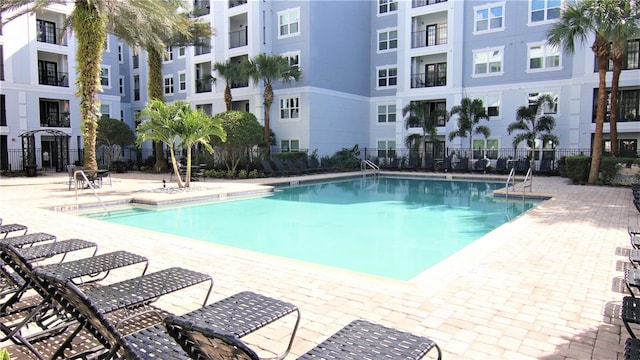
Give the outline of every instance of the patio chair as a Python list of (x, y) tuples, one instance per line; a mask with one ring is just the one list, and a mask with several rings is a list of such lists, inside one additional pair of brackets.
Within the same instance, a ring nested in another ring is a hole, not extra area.
[[(7, 238), (9, 234), (13, 233), (14, 232), (18, 232), (23, 231), (23, 234), (26, 234), (28, 230), (28, 227), (24, 225), (20, 224), (5, 224), (7, 225), (0, 225), (0, 234), (4, 234), (4, 238)], [(0, 219), (0, 224), (1, 224), (1, 220)]]
[(489, 160), (487, 159), (479, 159), (474, 163), (472, 168), (472, 172), (480, 172), (485, 173), (489, 164)]
[[(414, 335), (410, 333), (387, 327), (364, 320), (354, 320), (324, 341), (297, 359), (389, 359), (398, 360), (421, 359), (434, 348), (437, 352), (437, 358), (441, 360), (441, 351), (437, 344), (428, 338)], [(190, 356), (194, 359), (226, 359), (259, 360), (258, 354), (231, 333), (202, 328), (188, 330), (175, 323), (174, 318), (168, 317), (165, 321), (169, 332)]]
[(629, 324), (640, 324), (640, 299), (630, 296), (624, 296), (622, 303), (621, 316), (624, 325), (628, 332), (631, 337), (635, 339), (636, 337)]
[(435, 163), (436, 165), (435, 159), (431, 157), (427, 157), (425, 160), (425, 164), (423, 168), (422, 169), (426, 171), (435, 171)]
[(551, 174), (553, 170), (553, 160), (551, 159), (542, 159), (540, 165), (539, 171), (537, 171), (541, 174)]
[(280, 158), (276, 157), (273, 157), (271, 160), (275, 166), (277, 171), (282, 174), (289, 174), (289, 171)]
[(640, 340), (639, 340), (635, 338), (628, 338), (625, 343), (624, 358), (626, 360), (633, 360), (640, 359)]
[(281, 171), (277, 171), (273, 169), (269, 160), (264, 159), (260, 161), (262, 162), (261, 163), (263, 171), (265, 174), (270, 176), (273, 175), (275, 176), (282, 175), (282, 173)]
[(526, 174), (530, 167), (530, 160), (526, 159), (519, 159), (516, 163), (514, 169), (516, 173)]
[(506, 173), (507, 169), (507, 159), (505, 158), (498, 158), (496, 162), (496, 164), (495, 171), (498, 173)]

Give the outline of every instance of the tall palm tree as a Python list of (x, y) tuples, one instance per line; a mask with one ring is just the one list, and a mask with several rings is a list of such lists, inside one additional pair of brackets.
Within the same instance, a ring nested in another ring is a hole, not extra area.
[(225, 79), (225, 87), (224, 96), (226, 107), (226, 111), (231, 111), (232, 106), (232, 102), (231, 85), (235, 82), (243, 81), (243, 74), (241, 70), (241, 65), (236, 61), (230, 60), (232, 59), (228, 59), (224, 62), (217, 62), (213, 64), (213, 69), (217, 71), (219, 75)]
[(610, 101), (610, 117), (609, 121), (610, 125), (611, 152), (613, 156), (619, 156), (619, 151), (617, 131), (618, 111), (619, 106), (618, 101), (618, 96), (619, 80), (623, 65), (626, 55), (629, 41), (634, 39), (639, 35), (640, 9), (640, 1), (620, 0), (621, 20), (614, 24), (611, 43), (610, 56), (613, 66)]
[(449, 133), (449, 141), (450, 141), (457, 137), (465, 138), (469, 137), (469, 161), (473, 160), (473, 150), (472, 146), (474, 134), (482, 135), (487, 139), (490, 135), (490, 128), (485, 125), (480, 125), (480, 121), (485, 120), (489, 121), (489, 117), (481, 99), (462, 98), (460, 105), (453, 106), (449, 113), (449, 118), (458, 115), (458, 129)]
[(610, 42), (612, 31), (612, 27), (618, 19), (613, 15), (618, 13), (619, 0), (574, 0), (563, 8), (559, 21), (549, 30), (547, 35), (549, 44), (559, 46), (569, 53), (575, 53), (575, 42), (586, 43), (592, 34), (595, 36), (591, 48), (596, 57), (598, 67), (599, 81), (595, 131), (592, 148), (592, 157), (588, 183), (593, 184), (598, 180), (600, 163), (602, 155), (604, 121), (606, 113), (606, 75), (610, 51)]
[(270, 119), (269, 115), (271, 106), (274, 100), (272, 84), (278, 80), (286, 84), (294, 80), (300, 80), (301, 74), (298, 68), (290, 65), (287, 58), (280, 55), (270, 55), (261, 53), (246, 62), (244, 71), (256, 84), (263, 79), (265, 87), (263, 96), (265, 109), (264, 116), (264, 141), (268, 152), (270, 141)]
[[(144, 141), (151, 140), (164, 143), (169, 147), (173, 170), (177, 177), (178, 187), (189, 187), (191, 174), (191, 146), (201, 144), (209, 153), (214, 152), (209, 139), (215, 136), (225, 142), (226, 134), (220, 125), (220, 120), (212, 118), (200, 110), (192, 110), (188, 102), (180, 101), (168, 104), (158, 99), (152, 99), (141, 113), (141, 118), (146, 118), (146, 121), (141, 122), (137, 129), (138, 135), (136, 143), (139, 147)], [(179, 141), (187, 149), (187, 169), (185, 181), (181, 179), (175, 155), (174, 144)]]
[[(422, 130), (422, 135), (416, 134), (409, 134), (405, 140), (405, 143), (409, 148), (418, 150), (427, 139), (427, 137), (434, 139), (437, 134), (437, 122), (439, 118), (446, 117), (446, 112), (437, 110), (433, 111), (431, 109), (430, 103), (426, 101), (412, 101), (403, 108), (402, 111), (403, 116), (406, 116), (405, 123), (405, 129), (408, 129), (412, 127), (420, 127)], [(423, 166), (427, 156), (422, 156)]]
[(515, 131), (519, 132), (514, 138), (512, 143), (515, 150), (521, 142), (525, 141), (532, 152), (531, 157), (533, 160), (536, 149), (536, 139), (540, 139), (543, 145), (550, 142), (556, 145), (559, 143), (559, 138), (551, 133), (555, 125), (555, 117), (543, 114), (544, 105), (554, 106), (555, 100), (549, 95), (545, 94), (537, 97), (535, 103), (519, 107), (516, 112), (516, 120), (508, 125), (507, 129), (509, 136)]
[[(76, 94), (80, 99), (80, 112), (82, 119), (82, 127), (84, 150), (84, 168), (97, 170), (96, 152), (95, 152), (98, 115), (100, 106), (98, 95), (102, 89), (100, 85), (101, 59), (107, 34), (111, 33), (119, 37), (132, 47), (143, 45), (151, 47), (163, 48), (161, 34), (171, 31), (179, 31), (180, 23), (176, 21), (175, 10), (182, 5), (182, 0), (147, 0), (125, 1), (101, 0), (75, 0), (73, 11), (65, 22), (65, 30), (72, 30), (75, 34), (77, 42), (76, 67), (77, 78), (76, 85), (78, 90)], [(3, 0), (0, 6), (0, 11), (15, 11), (5, 22), (11, 21), (23, 15), (40, 11), (50, 5), (60, 4), (60, 0)]]

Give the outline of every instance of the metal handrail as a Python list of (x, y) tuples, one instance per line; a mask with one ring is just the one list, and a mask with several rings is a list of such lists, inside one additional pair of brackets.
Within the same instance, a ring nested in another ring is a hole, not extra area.
[(515, 168), (511, 168), (510, 173), (506, 182), (506, 196), (508, 199), (509, 191), (509, 183), (512, 182), (512, 185), (515, 192)]
[(528, 191), (532, 192), (533, 180), (533, 175), (531, 166), (528, 170), (523, 183), (523, 198), (525, 197), (525, 193), (527, 188), (531, 189)]
[(102, 201), (95, 188), (94, 185), (88, 178), (83, 170), (76, 170), (73, 175), (73, 180), (75, 184), (75, 194), (76, 202), (78, 199), (78, 185), (77, 176), (79, 173), (90, 188), (91, 188), (94, 194), (105, 211), (105, 212), (109, 213), (108, 209), (107, 208)]
[(364, 177), (366, 174), (367, 167), (369, 167), (373, 169), (374, 170), (374, 174), (378, 174), (380, 170), (380, 167), (371, 161), (366, 159), (361, 161), (361, 170), (363, 174)]

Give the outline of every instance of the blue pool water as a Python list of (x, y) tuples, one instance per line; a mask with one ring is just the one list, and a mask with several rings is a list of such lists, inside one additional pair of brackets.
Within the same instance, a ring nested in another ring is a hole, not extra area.
[(156, 210), (137, 208), (87, 216), (115, 223), (162, 232), (274, 255), (403, 280), (408, 280), (521, 213), (535, 206), (540, 201), (506, 200), (492, 197), (492, 190), (503, 187), (504, 183), (412, 179), (385, 177), (375, 178), (369, 177), (278, 188), (273, 195), (259, 198)]

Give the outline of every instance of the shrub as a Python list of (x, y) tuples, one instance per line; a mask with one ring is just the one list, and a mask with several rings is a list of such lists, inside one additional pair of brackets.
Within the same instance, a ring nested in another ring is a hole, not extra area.
[(247, 171), (243, 169), (238, 172), (238, 178), (247, 178)]
[(227, 178), (236, 178), (237, 176), (237, 171), (235, 170), (227, 170), (224, 177)]
[(257, 169), (252, 169), (248, 174), (248, 178), (257, 178), (262, 177), (260, 173), (259, 173)]
[(118, 173), (124, 173), (128, 171), (128, 165), (127, 163), (123, 161), (118, 160), (112, 162), (109, 167), (110, 171), (111, 171)]
[(565, 158), (567, 176), (573, 183), (580, 184), (584, 184), (588, 182), (589, 173), (590, 169), (591, 157), (589, 156), (573, 156)]

